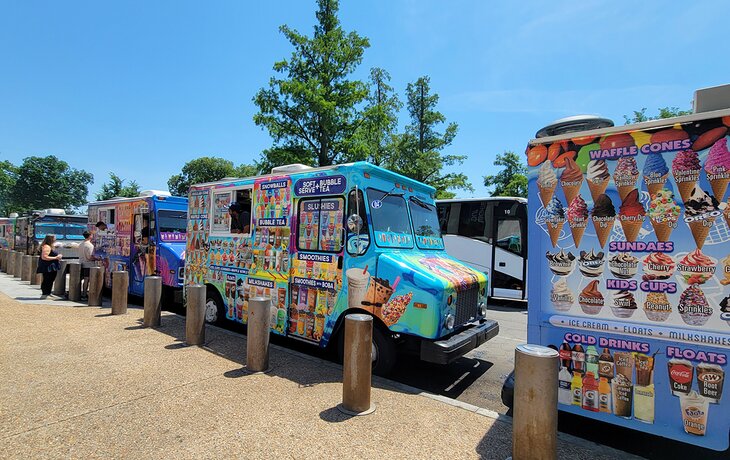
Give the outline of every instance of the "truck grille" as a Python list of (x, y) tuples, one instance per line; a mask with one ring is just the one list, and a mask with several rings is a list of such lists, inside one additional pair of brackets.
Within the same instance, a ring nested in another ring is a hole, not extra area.
[(478, 308), (479, 286), (476, 285), (458, 293), (457, 292), (455, 310), (456, 310), (455, 317), (455, 325), (460, 325), (472, 321), (477, 318)]

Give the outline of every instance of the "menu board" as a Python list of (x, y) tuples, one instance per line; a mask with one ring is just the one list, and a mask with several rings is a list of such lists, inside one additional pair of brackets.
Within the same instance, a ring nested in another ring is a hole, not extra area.
[(730, 396), (722, 397), (730, 345), (730, 201), (727, 194), (730, 181), (730, 116), (646, 130), (630, 130), (603, 135), (578, 137), (528, 146), (529, 184), (529, 340), (559, 349), (561, 359), (559, 409), (717, 450), (727, 449), (730, 426)]

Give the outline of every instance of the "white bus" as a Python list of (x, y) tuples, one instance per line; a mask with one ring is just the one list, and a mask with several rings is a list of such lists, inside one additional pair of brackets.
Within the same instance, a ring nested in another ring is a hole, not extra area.
[(505, 298), (519, 300), (527, 300), (527, 199), (512, 197), (491, 197), (487, 198), (438, 200), (437, 209), (442, 235), (448, 254), (488, 274), (489, 278), (489, 296), (495, 298)]

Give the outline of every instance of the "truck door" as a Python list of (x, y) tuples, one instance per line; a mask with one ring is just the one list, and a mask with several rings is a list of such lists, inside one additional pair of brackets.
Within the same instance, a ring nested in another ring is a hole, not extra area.
[(526, 292), (525, 288), (526, 272), (526, 212), (523, 217), (521, 210), (522, 203), (506, 202), (497, 202), (493, 208), (494, 212), (492, 221), (494, 226), (492, 279), (490, 281), (492, 288), (492, 296), (516, 299), (525, 299)]
[(142, 207), (137, 210), (133, 216), (133, 226), (131, 248), (130, 293), (137, 295), (143, 295), (144, 291), (144, 277), (156, 274), (154, 235), (154, 229), (153, 222), (149, 207)]

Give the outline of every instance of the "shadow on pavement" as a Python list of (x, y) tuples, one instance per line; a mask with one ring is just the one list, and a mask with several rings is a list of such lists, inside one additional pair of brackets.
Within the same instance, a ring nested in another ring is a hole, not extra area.
[(337, 409), (337, 407), (333, 407), (322, 411), (319, 415), (320, 419), (326, 422), (331, 423), (340, 423), (348, 420), (354, 417), (344, 413)]

